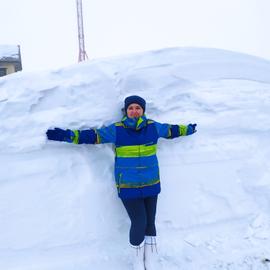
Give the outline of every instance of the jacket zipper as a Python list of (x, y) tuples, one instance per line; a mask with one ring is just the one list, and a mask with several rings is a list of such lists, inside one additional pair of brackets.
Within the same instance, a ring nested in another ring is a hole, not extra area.
[(122, 173), (119, 174), (118, 183), (118, 193), (120, 193), (121, 189), (121, 185)]

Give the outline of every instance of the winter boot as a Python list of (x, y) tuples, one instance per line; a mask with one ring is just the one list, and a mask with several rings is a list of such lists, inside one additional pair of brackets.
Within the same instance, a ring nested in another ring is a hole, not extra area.
[(133, 270), (145, 270), (144, 261), (144, 249), (145, 241), (143, 241), (140, 245), (136, 246), (132, 245), (131, 246), (133, 250)]
[(158, 256), (157, 245), (155, 236), (145, 236), (145, 251), (144, 249), (145, 255), (145, 269), (148, 270), (157, 270), (159, 269)]

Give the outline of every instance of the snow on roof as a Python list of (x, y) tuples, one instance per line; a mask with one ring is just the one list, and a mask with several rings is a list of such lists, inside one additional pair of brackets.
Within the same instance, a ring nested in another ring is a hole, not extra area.
[(17, 45), (0, 45), (0, 60), (7, 58), (12, 58), (19, 59), (19, 46)]

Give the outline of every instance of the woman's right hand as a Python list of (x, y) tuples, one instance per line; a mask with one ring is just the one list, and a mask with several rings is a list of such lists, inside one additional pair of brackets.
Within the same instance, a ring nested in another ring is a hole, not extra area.
[(59, 128), (56, 128), (52, 129), (48, 129), (46, 133), (47, 137), (49, 140), (60, 141), (72, 142), (72, 131), (68, 129), (66, 130), (64, 130)]

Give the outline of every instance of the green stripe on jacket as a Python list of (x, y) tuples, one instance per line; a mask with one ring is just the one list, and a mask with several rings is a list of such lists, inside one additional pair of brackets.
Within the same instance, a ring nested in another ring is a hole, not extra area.
[(180, 136), (186, 136), (187, 134), (187, 126), (183, 125), (179, 125), (179, 128)]
[(140, 145), (126, 146), (116, 147), (115, 152), (116, 150), (116, 156), (119, 157), (145, 157), (155, 155), (157, 150), (157, 146), (156, 144), (154, 145), (148, 145), (150, 146), (144, 145)]
[(80, 143), (79, 142), (79, 130), (73, 130), (73, 132), (75, 136), (71, 138), (73, 143), (76, 144)]

